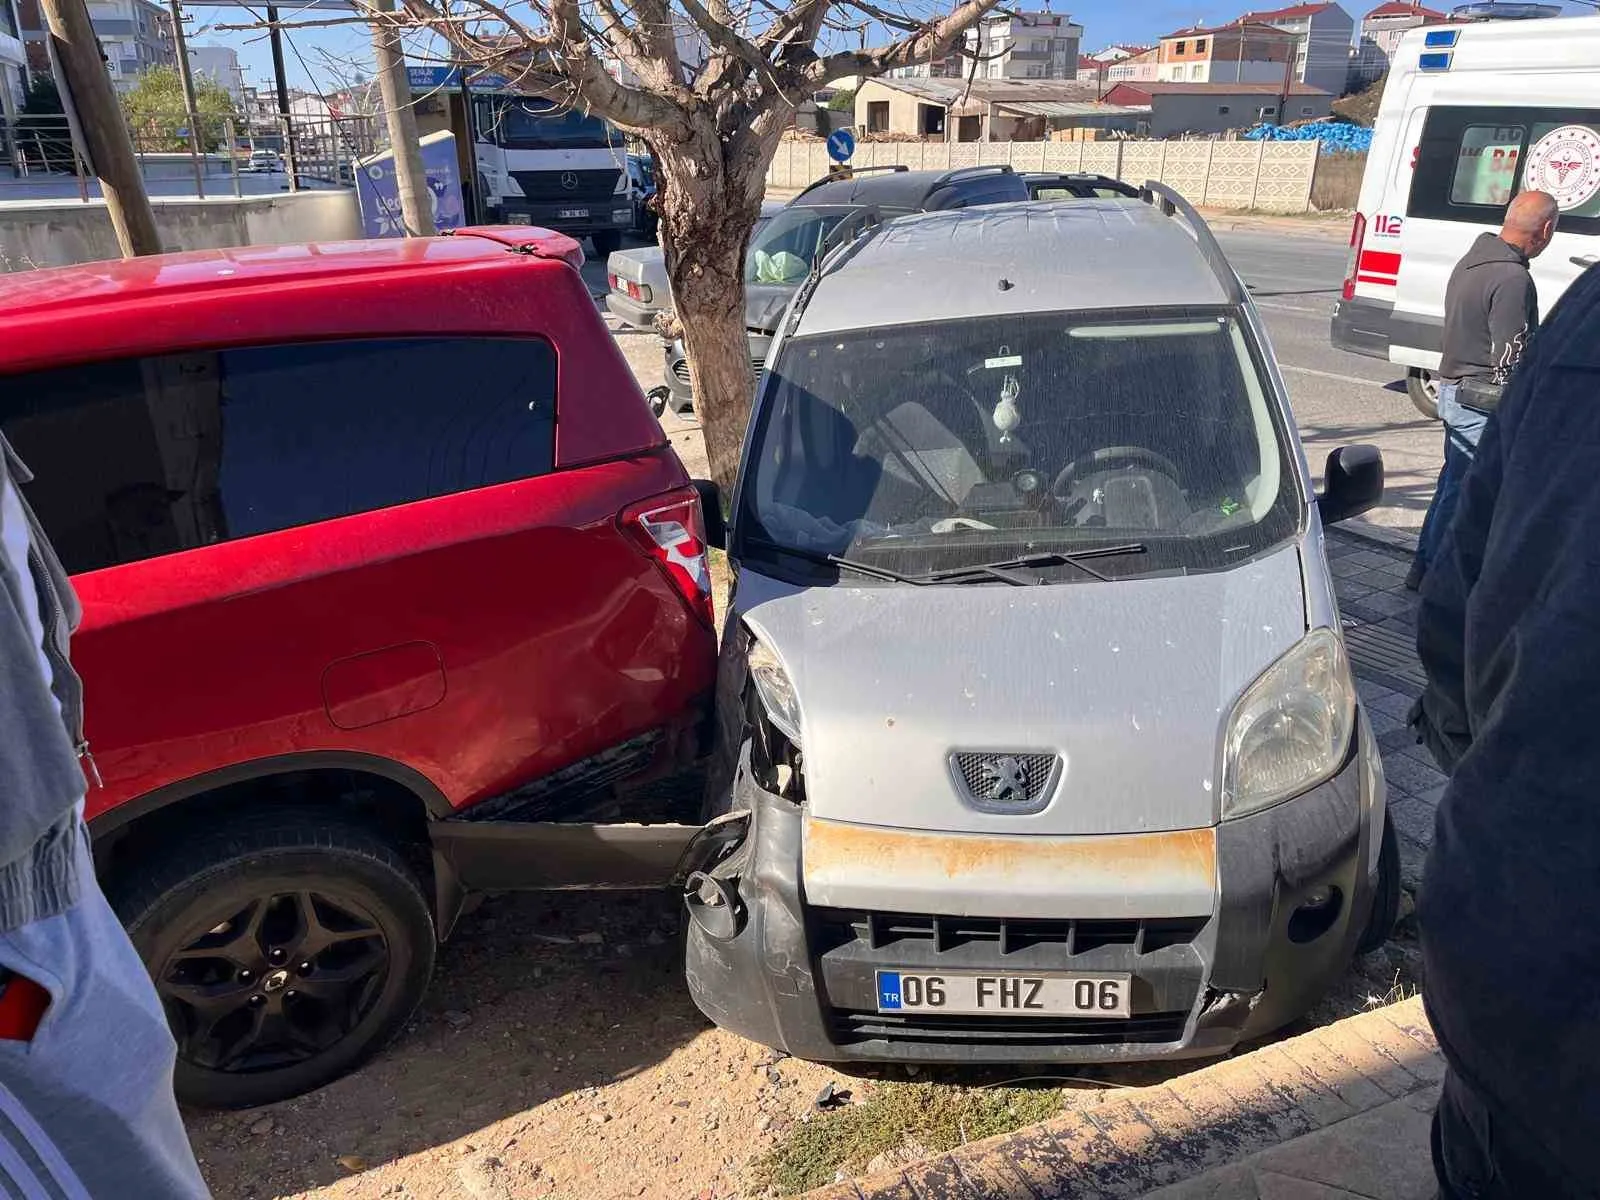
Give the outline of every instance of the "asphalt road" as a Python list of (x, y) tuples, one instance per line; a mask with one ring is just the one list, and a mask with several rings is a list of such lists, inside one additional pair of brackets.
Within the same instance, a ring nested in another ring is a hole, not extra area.
[(1373, 523), (1416, 532), (1420, 527), (1442, 459), (1442, 426), (1421, 419), (1405, 393), (1403, 368), (1333, 349), (1328, 338), (1331, 313), (1344, 273), (1346, 245), (1342, 235), (1265, 228), (1218, 230), (1218, 240), (1256, 298), (1286, 381), (1314, 476), (1320, 478), (1327, 454), (1337, 446), (1355, 443), (1376, 444), (1383, 452), (1387, 477), (1385, 503), (1368, 517)]

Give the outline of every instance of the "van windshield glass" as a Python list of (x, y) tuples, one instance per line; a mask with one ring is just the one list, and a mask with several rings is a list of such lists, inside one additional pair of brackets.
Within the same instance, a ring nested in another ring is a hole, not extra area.
[(495, 105), (493, 129), (487, 131), (500, 146), (516, 149), (584, 149), (607, 148), (613, 146), (611, 131), (603, 120), (574, 111), (555, 109), (536, 101), (509, 100)]
[(798, 284), (807, 276), (828, 236), (851, 209), (847, 207), (790, 207), (780, 211), (756, 233), (747, 257), (745, 283), (780, 284)]
[(1282, 423), (1245, 327), (1225, 309), (1010, 316), (797, 338), (784, 345), (775, 364), (751, 448), (740, 523), (761, 542), (810, 554), (840, 554), (912, 575), (1038, 552), (1066, 552), (1137, 541), (1147, 553), (1095, 563), (1108, 576), (1226, 568), (1287, 538), (1299, 527), (1302, 505)]

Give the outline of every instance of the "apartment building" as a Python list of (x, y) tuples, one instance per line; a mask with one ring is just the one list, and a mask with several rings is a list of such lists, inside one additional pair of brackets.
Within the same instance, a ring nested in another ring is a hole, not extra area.
[(979, 58), (978, 76), (991, 79), (1039, 79), (1076, 80), (1083, 27), (1072, 22), (1069, 16), (1050, 12), (1047, 8), (1037, 11), (991, 12), (966, 33), (966, 52)]
[[(118, 92), (126, 92), (135, 87), (141, 74), (152, 67), (176, 65), (170, 15), (166, 9), (148, 0), (90, 0), (87, 6), (92, 26), (106, 58), (108, 72)], [(44, 21), (37, 0), (15, 0), (29, 71), (48, 75), (50, 70)]]
[(1353, 60), (1351, 85), (1358, 87), (1370, 84), (1387, 72), (1400, 40), (1406, 31), (1425, 25), (1442, 24), (1450, 20), (1447, 14), (1424, 6), (1420, 3), (1393, 0), (1379, 5), (1365, 14), (1361, 22), (1359, 38)]
[(1243, 22), (1269, 25), (1296, 37), (1295, 80), (1337, 96), (1344, 92), (1351, 62), (1351, 50), (1355, 29), (1354, 21), (1338, 3), (1307, 3), (1271, 10), (1246, 13), (1239, 19)]
[(1107, 84), (1114, 84), (1127, 82), (1152, 82), (1158, 79), (1160, 49), (1158, 45), (1141, 51), (1111, 64), (1106, 73)]
[(1244, 83), (1282, 83), (1288, 65), (1297, 50), (1296, 35), (1267, 24), (1238, 21), (1228, 25), (1211, 28), (1197, 26), (1177, 31), (1159, 40), (1156, 82)]
[(197, 82), (204, 77), (229, 92), (236, 105), (242, 105), (245, 99), (245, 88), (242, 71), (236, 51), (229, 47), (202, 45), (189, 45), (188, 52), (192, 75)]
[(0, 0), (0, 117), (12, 117), (18, 110), (22, 102), (26, 84), (27, 62), (26, 48), (22, 39), (20, 20), (13, 0)]

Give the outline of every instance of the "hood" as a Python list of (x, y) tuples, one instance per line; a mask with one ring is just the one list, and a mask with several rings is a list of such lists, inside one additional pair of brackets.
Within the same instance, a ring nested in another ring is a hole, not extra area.
[[(1016, 587), (1002, 585), (797, 587), (741, 567), (736, 600), (739, 616), (781, 659), (798, 693), (808, 810), (814, 817), (908, 830), (1061, 835), (1152, 832), (1207, 827), (1217, 821), (1219, 745), (1224, 722), (1242, 690), (1306, 632), (1299, 547), (1292, 545), (1232, 571), (1181, 577)], [(950, 756), (962, 751), (1055, 754), (1058, 764), (1047, 804), (1033, 814), (981, 812), (968, 801), (953, 779)]]
[(1469, 269), (1491, 264), (1510, 264), (1526, 268), (1530, 261), (1521, 251), (1507, 243), (1495, 233), (1486, 232), (1479, 235), (1459, 263), (1459, 269)]
[(747, 286), (746, 321), (747, 329), (772, 333), (776, 331), (790, 302), (800, 287), (800, 282), (790, 284), (768, 284), (752, 283)]

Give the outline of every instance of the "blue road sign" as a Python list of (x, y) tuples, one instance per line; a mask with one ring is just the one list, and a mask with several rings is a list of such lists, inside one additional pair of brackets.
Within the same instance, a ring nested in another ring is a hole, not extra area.
[(849, 129), (842, 128), (831, 132), (826, 141), (826, 147), (829, 158), (835, 162), (844, 163), (852, 157), (856, 146), (856, 139)]

